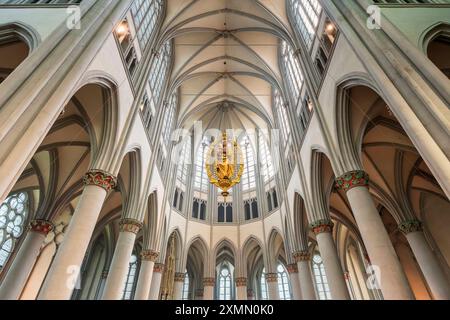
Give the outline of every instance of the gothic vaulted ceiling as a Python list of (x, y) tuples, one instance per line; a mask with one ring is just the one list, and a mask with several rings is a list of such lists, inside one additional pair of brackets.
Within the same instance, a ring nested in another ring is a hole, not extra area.
[(271, 107), (271, 89), (279, 86), (281, 78), (278, 62), (278, 45), (282, 38), (288, 40), (290, 32), (285, 11), (284, 1), (223, 0), (219, 1), (199, 0), (168, 0), (167, 16), (163, 26), (165, 36), (164, 40), (174, 39), (175, 58), (171, 81), (171, 90), (179, 90), (180, 100), (180, 111), (179, 124), (184, 127), (191, 127), (195, 120), (201, 120), (204, 128), (234, 129), (243, 128), (249, 129), (257, 127), (265, 128), (270, 127), (273, 122)]

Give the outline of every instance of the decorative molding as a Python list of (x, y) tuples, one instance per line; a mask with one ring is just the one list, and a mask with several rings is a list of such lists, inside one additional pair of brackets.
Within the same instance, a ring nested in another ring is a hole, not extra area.
[(176, 282), (184, 282), (185, 278), (186, 274), (185, 276), (185, 273), (175, 273), (174, 280)]
[(104, 171), (100, 170), (89, 170), (85, 175), (83, 179), (84, 184), (87, 185), (93, 185), (98, 186), (104, 189), (108, 192), (116, 188), (117, 184), (117, 178), (110, 174)]
[(336, 183), (335, 185), (337, 189), (340, 189), (346, 192), (355, 187), (368, 187), (369, 185), (369, 180), (370, 182), (369, 176), (366, 172), (361, 170), (356, 170), (358, 171), (352, 171), (345, 174), (340, 177), (336, 178)]
[(296, 263), (292, 264), (287, 265), (287, 270), (289, 274), (299, 273), (298, 272), (298, 267)]
[(311, 230), (313, 231), (315, 235), (317, 235), (321, 233), (331, 233), (333, 229), (334, 225), (334, 224), (331, 220), (327, 219), (323, 219), (312, 223), (310, 225)]
[(128, 218), (123, 218), (125, 219), (121, 219), (119, 223), (119, 228), (120, 232), (130, 232), (136, 234), (138, 233), (143, 226), (143, 223), (137, 220)]
[(246, 287), (247, 285), (247, 278), (243, 277), (238, 277), (240, 278), (236, 278), (235, 283), (236, 281), (236, 286), (239, 287)]
[(146, 261), (150, 261), (155, 262), (159, 256), (159, 252), (157, 252), (153, 250), (142, 250), (140, 256), (141, 256), (141, 260)]
[(400, 231), (406, 235), (413, 232), (419, 232), (423, 231), (422, 222), (416, 219), (410, 219), (412, 220), (407, 220), (400, 223), (398, 228), (399, 228)]
[(203, 297), (204, 293), (203, 289), (197, 289), (195, 292), (195, 297)]
[(162, 273), (164, 271), (165, 265), (161, 263), (155, 263), (153, 271), (155, 272)]
[(265, 276), (266, 281), (269, 283), (274, 282), (278, 282), (278, 274), (276, 273), (266, 273)]
[(206, 286), (215, 286), (215, 278), (204, 278), (203, 281), (203, 285)]
[(44, 220), (38, 219), (34, 220), (33, 219), (30, 223), (30, 230), (34, 232), (40, 233), (46, 236), (50, 232), (54, 229), (54, 226), (52, 222)]
[(311, 259), (311, 254), (307, 251), (298, 251), (300, 252), (295, 252), (292, 254), (295, 261), (296, 262), (310, 261)]
[(103, 279), (107, 279), (109, 272), (109, 270), (104, 270), (101, 274), (101, 278)]

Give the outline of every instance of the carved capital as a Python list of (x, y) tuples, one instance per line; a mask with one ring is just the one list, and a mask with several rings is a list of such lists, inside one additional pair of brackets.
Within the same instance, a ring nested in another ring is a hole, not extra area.
[(140, 256), (141, 254), (141, 260), (146, 261), (151, 261), (155, 262), (159, 256), (159, 252), (158, 252), (151, 250), (142, 250)]
[(268, 283), (273, 282), (278, 282), (278, 274), (276, 273), (266, 273), (265, 276), (265, 278)]
[(204, 278), (203, 281), (203, 285), (206, 286), (214, 286), (215, 284), (215, 278)]
[(422, 225), (421, 221), (420, 221), (416, 219), (410, 219), (412, 220), (407, 220), (400, 223), (399, 226), (399, 230), (406, 235), (413, 232), (419, 232), (423, 231)]
[(325, 232), (331, 233), (333, 229), (334, 225), (334, 224), (331, 220), (325, 219), (321, 220), (319, 220), (310, 224), (310, 227), (313, 232), (317, 235), (321, 233), (327, 233)]
[(204, 293), (203, 289), (197, 289), (195, 292), (195, 297), (199, 297), (197, 298), (203, 297)]
[(295, 264), (290, 264), (287, 266), (287, 270), (289, 274), (298, 273), (298, 268), (297, 264), (293, 263)]
[(247, 289), (247, 297), (251, 299), (252, 298), (254, 297), (254, 293), (253, 289)]
[(142, 227), (144, 225), (139, 221), (134, 219), (124, 218), (119, 222), (119, 226), (120, 232), (130, 232), (136, 234), (137, 234)]
[(155, 263), (153, 271), (155, 272), (162, 273), (164, 271), (165, 265), (161, 263)]
[(341, 189), (346, 192), (351, 189), (355, 187), (368, 187), (369, 185), (369, 176), (365, 171), (359, 170), (357, 171), (352, 171), (345, 174), (338, 178), (336, 178), (336, 183), (335, 185), (337, 189)]
[(185, 278), (185, 273), (175, 273), (174, 280), (176, 282), (184, 282)]
[(293, 257), (295, 261), (295, 262), (310, 261), (311, 259), (311, 254), (307, 251), (298, 251), (293, 253)]
[(50, 222), (45, 220), (41, 220), (37, 219), (38, 220), (32, 220), (30, 223), (30, 230), (34, 232), (40, 233), (46, 236), (46, 235), (54, 229), (54, 225)]
[(104, 189), (108, 192), (114, 189), (117, 185), (117, 178), (110, 174), (104, 171), (100, 170), (89, 170), (85, 175), (83, 179), (85, 185), (94, 185), (100, 187)]
[(239, 287), (246, 287), (247, 285), (247, 278), (243, 277), (238, 277), (240, 278), (236, 278), (236, 286)]

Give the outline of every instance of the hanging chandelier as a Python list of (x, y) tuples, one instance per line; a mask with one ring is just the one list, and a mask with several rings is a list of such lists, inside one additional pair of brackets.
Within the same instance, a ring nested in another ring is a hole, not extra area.
[(229, 196), (229, 191), (232, 187), (240, 182), (244, 168), (242, 151), (238, 145), (236, 139), (230, 139), (225, 132), (222, 135), (222, 140), (218, 139), (211, 145), (207, 154), (207, 158), (205, 162), (206, 170), (210, 183), (216, 186), (222, 190), (222, 196), (225, 197)]

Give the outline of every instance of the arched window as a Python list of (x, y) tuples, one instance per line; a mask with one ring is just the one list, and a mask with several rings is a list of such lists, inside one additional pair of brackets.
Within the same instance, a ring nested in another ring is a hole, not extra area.
[(269, 146), (265, 137), (261, 130), (259, 132), (259, 152), (260, 156), (261, 174), (263, 177), (263, 181), (266, 182), (270, 181), (274, 176), (274, 170), (271, 153), (270, 154)]
[(140, 45), (142, 49), (145, 49), (155, 32), (156, 24), (160, 15), (162, 11), (163, 0), (136, 0), (132, 2), (131, 10), (138, 40)]
[(25, 224), (29, 213), (29, 201), (28, 194), (24, 192), (20, 192), (10, 196), (4, 201), (0, 207), (0, 269), (3, 268), (12, 252), (17, 241), (23, 233)]
[(260, 279), (260, 286), (261, 300), (268, 300), (268, 292), (266, 278), (265, 267), (262, 271)]
[(256, 188), (256, 182), (255, 178), (256, 174), (255, 167), (255, 160), (254, 153), (249, 139), (247, 135), (241, 142), (241, 148), (243, 152), (244, 156), (244, 171), (242, 177), (242, 190), (247, 191)]
[(291, 128), (289, 123), (287, 114), (286, 105), (283, 98), (278, 90), (274, 90), (274, 103), (275, 109), (279, 117), (279, 121), (280, 123), (279, 125), (281, 129), (284, 142), (288, 143), (290, 136), (291, 132)]
[(185, 276), (183, 286), (183, 291), (182, 296), (183, 300), (189, 300), (190, 290), (190, 278), (188, 273), (186, 269)]
[(303, 86), (304, 81), (304, 77), (302, 73), (298, 59), (295, 57), (294, 52), (291, 46), (287, 42), (283, 41), (281, 47), (281, 67), (285, 75), (286, 80), (296, 106), (300, 98), (301, 90)]
[(138, 263), (138, 259), (136, 255), (134, 253), (130, 258), (128, 271), (126, 279), (125, 286), (122, 299), (125, 300), (130, 300), (133, 298), (136, 280)]
[(291, 300), (291, 296), (289, 284), (289, 279), (288, 274), (285, 268), (282, 264), (279, 264), (277, 268), (278, 278), (278, 284), (279, 294), (280, 300)]
[(195, 173), (194, 188), (199, 191), (204, 192), (208, 192), (208, 180), (205, 167), (205, 163), (208, 150), (209, 143), (207, 138), (205, 137), (197, 152), (197, 158), (195, 164)]
[(155, 60), (153, 62), (152, 69), (150, 73), (149, 83), (152, 94), (152, 99), (155, 106), (158, 106), (163, 90), (163, 86), (169, 72), (169, 69), (172, 52), (172, 45), (171, 41), (167, 41), (162, 47), (156, 56)]
[(185, 184), (187, 180), (187, 176), (188, 166), (191, 162), (190, 157), (191, 159), (191, 138), (189, 137), (184, 140), (182, 149), (178, 159), (177, 175), (177, 179), (182, 183)]
[(318, 0), (289, 0), (291, 8), (292, 16), (294, 19), (293, 23), (295, 28), (299, 32), (307, 47), (307, 48), (311, 48), (317, 29), (322, 8)]
[(231, 300), (231, 284), (232, 282), (230, 270), (225, 266), (223, 266), (220, 271), (219, 278), (219, 300)]
[(331, 299), (331, 294), (329, 288), (324, 266), (323, 261), (320, 255), (316, 253), (313, 257), (312, 261), (312, 265), (313, 271), (315, 278), (315, 283), (317, 291), (319, 295), (320, 300), (327, 300)]

